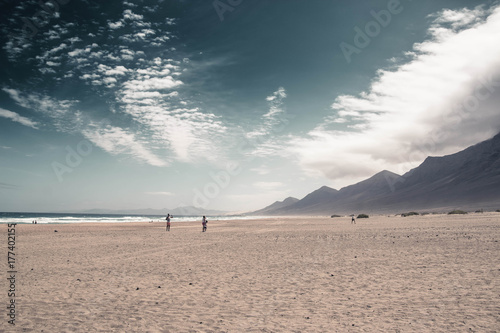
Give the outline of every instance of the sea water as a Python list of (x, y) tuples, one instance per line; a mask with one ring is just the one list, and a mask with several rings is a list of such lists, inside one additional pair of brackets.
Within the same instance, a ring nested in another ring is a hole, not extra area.
[[(151, 215), (147, 215), (93, 214), (63, 213), (38, 213), (6, 212), (0, 212), (0, 223), (23, 223), (30, 224), (34, 222), (47, 224), (62, 223), (115, 223), (138, 222), (152, 222), (165, 221), (166, 216)], [(267, 218), (260, 216), (227, 215), (223, 216), (207, 216), (207, 221), (228, 220), (240, 220), (262, 218)], [(201, 221), (202, 216), (175, 216), (170, 220), (173, 222), (184, 222)]]

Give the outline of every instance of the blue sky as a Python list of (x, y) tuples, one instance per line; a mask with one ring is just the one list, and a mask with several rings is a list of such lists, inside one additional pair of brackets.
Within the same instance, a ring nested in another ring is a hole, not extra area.
[(326, 1), (322, 0), (118, 1), (51, 0), (46, 1), (1, 2), (0, 151), (0, 211), (76, 211), (90, 209), (172, 208), (191, 205), (228, 211), (249, 211), (291, 196), (300, 198), (323, 185), (338, 188), (357, 182), (385, 169), (402, 174), (421, 163), (427, 157), (452, 153), (491, 137), (500, 131), (499, 106), (500, 98), (500, 4), (496, 1)]

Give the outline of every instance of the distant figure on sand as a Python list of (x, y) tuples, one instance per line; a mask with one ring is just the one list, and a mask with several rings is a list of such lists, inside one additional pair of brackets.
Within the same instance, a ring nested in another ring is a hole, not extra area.
[(207, 229), (207, 223), (208, 221), (205, 216), (203, 216), (202, 221), (202, 232), (205, 232)]
[(166, 231), (170, 231), (171, 221), (170, 223), (171, 216), (169, 213), (166, 218)]
[(352, 215), (351, 224), (356, 224), (355, 217), (353, 216)]

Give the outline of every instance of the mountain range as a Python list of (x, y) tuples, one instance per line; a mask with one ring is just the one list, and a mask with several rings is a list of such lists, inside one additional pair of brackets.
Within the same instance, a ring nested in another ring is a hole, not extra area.
[(318, 215), (372, 213), (395, 213), (409, 211), (437, 211), (444, 212), (454, 209), (474, 210), (479, 209), (500, 209), (500, 133), (493, 138), (470, 147), (455, 154), (439, 157), (429, 157), (420, 165), (401, 176), (392, 172), (384, 170), (365, 180), (338, 190), (324, 186), (300, 199), (288, 198), (283, 201), (278, 201), (260, 210), (250, 213), (250, 215)]

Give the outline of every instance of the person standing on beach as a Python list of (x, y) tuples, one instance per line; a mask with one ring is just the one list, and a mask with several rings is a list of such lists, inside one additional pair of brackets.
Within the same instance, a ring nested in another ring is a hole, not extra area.
[(170, 231), (171, 222), (170, 221), (171, 217), (169, 213), (166, 218), (167, 223), (166, 224), (166, 231)]
[(353, 216), (352, 215), (351, 224), (356, 224), (355, 217)]
[(207, 222), (208, 222), (205, 216), (203, 216), (202, 221), (202, 232), (205, 232), (207, 229)]

